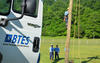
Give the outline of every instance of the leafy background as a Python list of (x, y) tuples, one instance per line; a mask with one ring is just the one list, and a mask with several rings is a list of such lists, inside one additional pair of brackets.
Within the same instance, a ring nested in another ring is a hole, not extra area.
[[(70, 0), (44, 0), (44, 8), (43, 23), (43, 27), (42, 32), (43, 30), (42, 35), (45, 36), (65, 36), (66, 34), (66, 26), (64, 21), (63, 20), (64, 16), (64, 12), (65, 12), (69, 4), (68, 5), (69, 1)], [(80, 37), (82, 38), (86, 37), (84, 38), (92, 38), (94, 35), (94, 38), (100, 38), (100, 0), (81, 0), (80, 5)], [(76, 16), (76, 21), (77, 23), (75, 24), (76, 28), (75, 31), (76, 29), (75, 33), (76, 32), (75, 36), (77, 37), (78, 35), (78, 15), (77, 15), (79, 11), (74, 10), (76, 9), (76, 0), (74, 0), (73, 5), (72, 19), (71, 36), (75, 35), (74, 34), (74, 26), (75, 18)], [(79, 7), (79, 5), (77, 2), (77, 7)]]

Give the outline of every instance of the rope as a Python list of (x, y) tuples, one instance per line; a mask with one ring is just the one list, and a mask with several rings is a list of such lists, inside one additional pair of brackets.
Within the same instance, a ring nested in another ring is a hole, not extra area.
[(76, 3), (75, 8), (75, 10), (76, 14), (74, 24), (74, 31), (73, 42), (73, 46), (72, 51), (73, 49), (72, 58), (73, 56), (72, 60), (74, 60), (75, 53), (74, 55), (75, 51), (74, 53), (75, 47), (74, 49), (75, 45), (74, 47), (74, 40), (76, 39), (74, 39), (76, 36), (76, 24), (77, 12), (77, 0), (76, 1), (75, 5)]
[(78, 56), (80, 60), (80, 63), (81, 63), (81, 59), (80, 52), (80, 0), (79, 1), (79, 5), (78, 18)]

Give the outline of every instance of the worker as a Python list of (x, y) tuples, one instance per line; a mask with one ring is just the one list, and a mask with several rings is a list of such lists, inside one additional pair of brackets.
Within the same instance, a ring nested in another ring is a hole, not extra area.
[(64, 20), (66, 23), (66, 27), (68, 24), (68, 19), (69, 9), (68, 7), (64, 14)]
[(59, 45), (56, 45), (55, 52), (55, 59), (59, 59), (59, 54), (60, 50), (58, 46)]
[(51, 46), (49, 50), (50, 50), (50, 60), (53, 60), (54, 56), (54, 49), (52, 43)]

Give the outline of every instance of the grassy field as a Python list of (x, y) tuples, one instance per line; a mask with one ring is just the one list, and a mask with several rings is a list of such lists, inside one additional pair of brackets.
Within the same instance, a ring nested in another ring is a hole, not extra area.
[[(100, 39), (79, 39), (81, 40), (71, 38), (70, 45), (70, 51), (69, 60), (74, 60), (74, 63), (100, 63)], [(64, 63), (65, 53), (64, 47), (65, 48), (66, 37), (43, 37), (45, 36), (42, 37), (41, 46), (40, 52), (41, 56), (40, 63)], [(59, 56), (60, 54), (60, 59), (59, 60), (55, 60), (52, 62), (50, 61), (49, 56), (49, 50), (50, 44), (53, 44), (55, 48), (56, 43), (57, 44), (58, 44), (60, 49), (60, 53)]]

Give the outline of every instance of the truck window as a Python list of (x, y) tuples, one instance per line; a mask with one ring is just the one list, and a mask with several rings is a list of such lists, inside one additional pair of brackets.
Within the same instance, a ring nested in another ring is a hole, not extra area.
[[(13, 11), (17, 13), (21, 13), (21, 9), (22, 1), (24, 0), (14, 0), (13, 9)], [(37, 9), (34, 9), (33, 13), (29, 13), (25, 12), (24, 14), (29, 16), (36, 17), (37, 17), (38, 11), (39, 0), (36, 0), (36, 7), (35, 8)], [(33, 4), (33, 6), (34, 6), (34, 5)]]
[(3, 15), (7, 15), (11, 12), (10, 11), (11, 0), (0, 0), (0, 14)]

